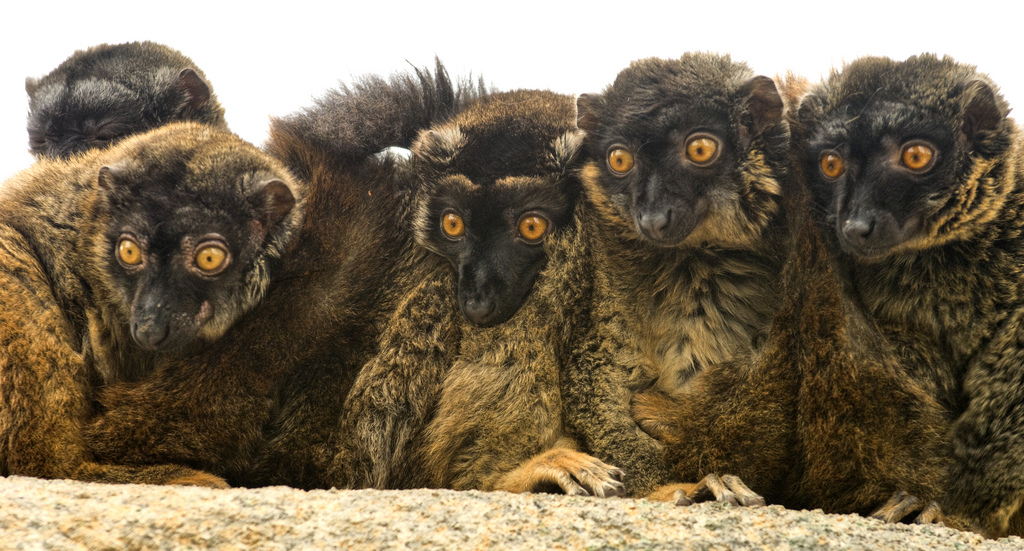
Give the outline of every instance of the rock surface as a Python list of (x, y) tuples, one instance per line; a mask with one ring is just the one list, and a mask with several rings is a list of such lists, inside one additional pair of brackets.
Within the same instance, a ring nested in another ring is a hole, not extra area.
[(219, 490), (203, 488), (92, 484), (13, 477), (0, 478), (0, 549), (164, 549), (168, 548), (271, 549), (339, 548), (344, 549), (768, 549), (1024, 549), (1024, 541), (1017, 537), (994, 540), (937, 526), (890, 525), (853, 515), (827, 515), (817, 511), (791, 511), (778, 506), (740, 508), (717, 504), (703, 504), (682, 508), (640, 500), (426, 490), (404, 491), (301, 491), (283, 487)]

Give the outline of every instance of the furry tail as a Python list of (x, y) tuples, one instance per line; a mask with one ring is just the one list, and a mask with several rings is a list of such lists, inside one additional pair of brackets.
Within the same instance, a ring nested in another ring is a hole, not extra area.
[(416, 68), (413, 73), (401, 73), (393, 75), (388, 80), (376, 75), (363, 76), (350, 86), (343, 85), (319, 98), (313, 106), (290, 116), (273, 120), (271, 130), (272, 142), (275, 135), (288, 134), (336, 156), (351, 159), (361, 159), (391, 147), (409, 147), (419, 131), (445, 119), (457, 112), (466, 104), (488, 93), (481, 78), (475, 85), (469, 78), (453, 83), (443, 65), (438, 59), (433, 75), (427, 68)]

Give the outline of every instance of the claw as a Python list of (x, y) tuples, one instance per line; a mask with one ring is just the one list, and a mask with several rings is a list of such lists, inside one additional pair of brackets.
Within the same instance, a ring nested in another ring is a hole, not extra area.
[(558, 485), (566, 495), (575, 496), (588, 496), (589, 494), (585, 488), (579, 484), (577, 482), (568, 472), (558, 472), (555, 476)]
[(940, 507), (937, 502), (933, 501), (926, 503), (919, 498), (904, 491), (900, 490), (893, 494), (887, 502), (871, 514), (870, 518), (875, 518), (887, 523), (895, 523), (900, 522), (914, 513), (918, 513), (913, 522), (920, 524), (943, 524), (945, 519)]
[(646, 496), (647, 500), (666, 502), (673, 502), (678, 506), (688, 506), (695, 503), (713, 500), (738, 506), (761, 506), (766, 504), (765, 499), (751, 490), (739, 477), (732, 475), (724, 475), (720, 477), (714, 474), (710, 474), (696, 484), (688, 483), (678, 483), (668, 484), (656, 489)]
[(719, 502), (728, 503), (732, 505), (739, 506), (740, 504), (734, 493), (730, 491), (720, 478), (714, 474), (709, 474), (697, 484), (690, 496), (695, 501), (700, 502), (709, 501), (713, 499)]
[(614, 481), (602, 484), (595, 487), (597, 497), (619, 497), (624, 496), (626, 492), (625, 487), (621, 482)]
[(917, 517), (914, 522), (918, 524), (945, 524), (945, 517), (939, 505), (936, 501), (931, 501)]
[(673, 498), (675, 501), (676, 506), (689, 506), (695, 503), (693, 500), (688, 497), (685, 490), (677, 490), (674, 495)]
[(723, 475), (721, 478), (722, 482), (734, 493), (741, 506), (766, 506), (766, 501), (761, 495), (757, 494), (744, 484), (740, 478), (734, 475)]
[(764, 498), (754, 492), (742, 482), (740, 478), (734, 475), (724, 475), (720, 477), (714, 474), (709, 474), (693, 488), (688, 497), (697, 502), (706, 501), (713, 499), (718, 502), (727, 503), (737, 506), (761, 506), (766, 504)]

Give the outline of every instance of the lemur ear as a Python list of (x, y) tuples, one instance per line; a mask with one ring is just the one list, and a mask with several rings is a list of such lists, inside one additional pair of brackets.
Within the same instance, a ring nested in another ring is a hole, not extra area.
[(963, 135), (972, 146), (976, 144), (983, 138), (983, 134), (996, 129), (1006, 116), (999, 107), (993, 89), (985, 82), (978, 79), (969, 84), (965, 92), (966, 104), (962, 126)]
[(604, 97), (599, 94), (582, 94), (578, 96), (576, 103), (577, 109), (577, 127), (587, 132), (593, 132), (597, 130), (598, 116), (597, 111), (604, 103)]
[(116, 180), (120, 170), (118, 166), (102, 166), (98, 173), (97, 181), (100, 188), (107, 192), (113, 191), (116, 187)]
[(753, 138), (759, 134), (767, 127), (777, 123), (781, 120), (783, 112), (783, 103), (776, 86), (771, 78), (758, 75), (747, 82), (740, 90), (740, 96), (746, 98), (746, 109), (741, 115), (739, 123), (741, 138), (744, 148), (749, 147)]
[(552, 143), (553, 156), (555, 164), (555, 170), (559, 172), (564, 172), (570, 169), (582, 146), (584, 136), (584, 132), (578, 129), (574, 129), (564, 133), (563, 135), (555, 139)]
[(197, 111), (209, 102), (211, 97), (211, 93), (209, 87), (198, 75), (192, 68), (186, 68), (179, 72), (177, 86), (187, 99), (182, 109), (184, 112)]
[(422, 130), (411, 148), (412, 154), (434, 165), (445, 165), (450, 163), (458, 152), (466, 143), (466, 138), (457, 125), (451, 125), (432, 130)]
[(290, 188), (282, 181), (278, 179), (271, 179), (263, 183), (253, 194), (250, 200), (256, 208), (263, 212), (264, 218), (261, 222), (268, 228), (272, 227), (284, 218), (295, 206), (296, 200)]
[(25, 81), (25, 87), (27, 94), (31, 96), (38, 88), (41, 82), (41, 79), (34, 77), (27, 77)]

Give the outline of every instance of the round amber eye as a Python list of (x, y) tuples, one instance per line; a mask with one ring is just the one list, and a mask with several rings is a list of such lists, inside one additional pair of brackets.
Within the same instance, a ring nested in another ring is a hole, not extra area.
[(623, 148), (615, 148), (610, 151), (608, 155), (608, 166), (615, 174), (624, 174), (629, 172), (634, 166), (634, 160), (632, 154), (627, 150)]
[(902, 152), (902, 163), (908, 168), (915, 171), (921, 171), (929, 168), (934, 157), (934, 149), (928, 145), (918, 143), (905, 146)]
[(128, 238), (122, 238), (119, 242), (117, 247), (119, 260), (125, 265), (134, 266), (142, 263), (142, 258), (141, 249), (137, 242)]
[(820, 161), (820, 166), (822, 174), (829, 179), (833, 179), (837, 178), (843, 174), (845, 170), (842, 158), (837, 154), (833, 152), (822, 154)]
[(688, 159), (694, 163), (700, 165), (707, 164), (715, 159), (718, 151), (718, 142), (712, 138), (707, 136), (698, 136), (690, 139), (686, 145), (686, 154)]
[(453, 212), (448, 212), (442, 216), (441, 226), (444, 233), (451, 238), (457, 238), (463, 236), (465, 232), (465, 225), (461, 216)]
[(518, 227), (519, 235), (525, 240), (532, 243), (538, 243), (544, 236), (548, 227), (548, 223), (546, 219), (536, 214), (529, 214), (520, 219)]
[(195, 259), (195, 263), (198, 268), (205, 272), (216, 272), (224, 266), (228, 256), (227, 250), (218, 245), (207, 245), (201, 247), (197, 252)]

